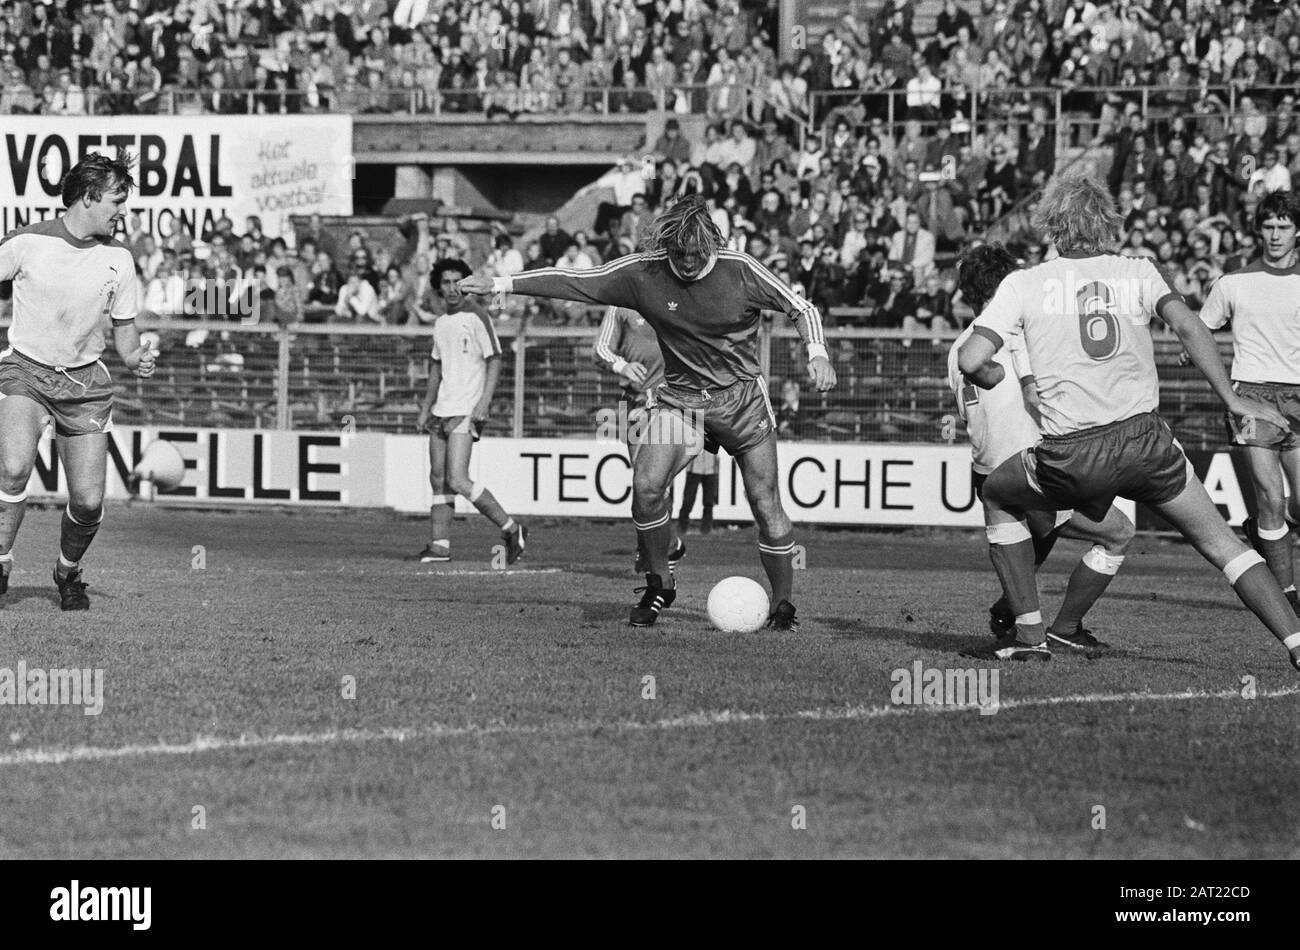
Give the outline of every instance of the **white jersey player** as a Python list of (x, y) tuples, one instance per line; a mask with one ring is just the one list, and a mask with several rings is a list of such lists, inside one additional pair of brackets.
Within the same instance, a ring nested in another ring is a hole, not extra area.
[(1211, 289), (1199, 317), (1211, 331), (1231, 325), (1234, 353), (1231, 375), (1236, 392), (1275, 408), (1289, 424), (1284, 430), (1257, 420), (1253, 431), (1246, 431), (1230, 414), (1227, 419), (1230, 433), (1251, 474), (1257, 513), (1242, 524), (1249, 542), (1265, 559), (1298, 615), (1300, 610), (1294, 575), (1293, 538), (1287, 522), (1300, 523), (1300, 264), (1297, 260), (1297, 227), (1300, 223), (1300, 197), (1287, 190), (1265, 195), (1256, 209), (1255, 221), (1263, 252), (1262, 258), (1219, 279)]
[(457, 259), (438, 260), (431, 271), (431, 284), (445, 300), (448, 311), (435, 319), (428, 389), (417, 420), (417, 430), (430, 430), (431, 539), (418, 558), (423, 562), (443, 562), (451, 560), (450, 528), (456, 494), (465, 498), (500, 529), (507, 546), (507, 563), (514, 563), (524, 552), (528, 530), (509, 516), (487, 488), (469, 478), (469, 464), (474, 442), (479, 441), (500, 373), (502, 352), (489, 314), (459, 291), (459, 281), (473, 273), (467, 264)]
[(9, 335), (10, 347), (0, 354), (0, 595), (7, 590), (14, 541), (25, 512), (27, 490), (42, 430), (53, 424), (60, 459), (67, 476), (69, 500), (62, 517), (59, 558), (53, 572), (62, 610), (88, 610), (89, 602), (79, 563), (102, 522), (109, 432), (112, 426), (113, 385), (101, 358), (110, 326), (116, 350), (128, 370), (145, 379), (153, 374), (155, 355), (150, 345), (142, 345), (135, 323), (139, 292), (132, 252), (112, 238), (134, 184), (129, 157), (121, 150), (115, 160), (99, 154), (89, 154), (68, 172), (61, 187), (66, 214), (13, 232), (0, 241), (0, 284), (12, 281), (13, 322)]
[(1234, 393), (1211, 334), (1152, 263), (1114, 255), (1122, 220), (1107, 189), (1087, 176), (1054, 178), (1038, 203), (1032, 224), (1057, 248), (1059, 258), (1006, 276), (957, 354), (960, 370), (981, 388), (989, 389), (1004, 379), (1005, 367), (990, 360), (1012, 336), (1023, 335), (1039, 396), (1043, 442), (1000, 465), (983, 485), (993, 559), (1013, 609), (1015, 634), (974, 655), (990, 659), (1025, 659), (1047, 648), (1033, 567), (1034, 555), (1026, 512), (1072, 507), (1099, 518), (1119, 495), (1147, 504), (1187, 537), (1203, 556), (1221, 570), (1238, 595), (1289, 652), (1292, 666), (1300, 670), (1300, 622), (1261, 556), (1246, 547), (1221, 518), (1169, 428), (1157, 413), (1158, 387), (1149, 323), (1157, 315), (1172, 328), (1234, 417), (1287, 426), (1276, 409)]
[[(972, 449), (973, 483), (981, 499), (984, 480), (1001, 464), (1040, 443), (1040, 430), (1030, 408), (1038, 403), (1034, 377), (1020, 337), (1014, 337), (992, 358), (1004, 369), (1003, 379), (990, 389), (981, 389), (964, 377), (958, 365), (959, 348), (973, 333), (973, 326), (962, 333), (953, 345), (948, 358), (948, 383), (957, 398), (958, 411), (966, 422)], [(1026, 519), (1034, 541), (1035, 567), (1042, 565), (1059, 535), (1094, 542), (1072, 575), (1061, 611), (1046, 633), (1050, 643), (1080, 650), (1100, 650), (1107, 646), (1082, 627), (1082, 619), (1105, 587), (1094, 575), (1109, 577), (1117, 573), (1135, 531), (1132, 522), (1112, 504), (1100, 522), (1068, 509), (1051, 512), (1035, 512)], [(981, 245), (966, 252), (959, 265), (959, 285), (964, 300), (979, 313), (1005, 277), (1016, 270), (1016, 259), (1000, 245)], [(995, 636), (1004, 637), (1013, 629), (1015, 619), (1005, 593), (990, 609), (990, 627)], [(985, 508), (990, 539), (1005, 529), (993, 527)]]

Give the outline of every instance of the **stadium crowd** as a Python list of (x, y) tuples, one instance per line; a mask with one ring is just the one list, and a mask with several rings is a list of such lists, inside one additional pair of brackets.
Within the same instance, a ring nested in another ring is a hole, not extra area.
[[(850, 308), (838, 322), (915, 331), (955, 323), (951, 260), (995, 222), (1029, 263), (1047, 250), (1024, 223), (1037, 187), (1057, 169), (1062, 113), (1092, 116), (1080, 145), (1111, 144), (1108, 181), (1127, 219), (1124, 254), (1148, 256), (1166, 266), (1190, 301), (1199, 302), (1214, 279), (1251, 258), (1249, 213), (1263, 192), (1289, 187), (1300, 166), (1300, 124), (1293, 114), (1300, 59), (1300, 3), (1133, 0), (981, 0), (976, 11), (946, 0), (930, 36), (913, 31), (914, 0), (890, 0), (870, 16), (846, 16), (842, 26), (782, 64), (774, 52), (776, 5), (725, 0), (513, 0), (497, 4), (409, 0), (365, 2), (40, 2), (5, 0), (0, 7), (0, 112), (80, 113), (93, 104), (98, 111), (147, 112), (159, 109), (165, 90), (181, 90), (201, 109), (221, 113), (426, 108), (433, 91), (449, 94), (441, 107), (495, 113), (597, 109), (593, 86), (615, 91), (612, 109), (665, 108), (671, 116), (648, 164), (630, 157), (596, 183), (606, 200), (589, 229), (569, 234), (554, 220), (520, 248), (502, 231), (488, 252), (474, 249), (452, 220), (410, 222), (411, 237), (398, 247), (370, 247), (356, 234), (341, 248), (320, 233), (294, 247), (265, 239), (251, 221), (240, 236), (227, 221), (212, 242), (134, 235), (148, 301), (165, 302), (178, 277), (241, 275), (285, 313), (392, 324), (428, 322), (438, 310), (427, 285), (427, 265), (444, 252), (463, 255), (478, 269), (501, 275), (547, 265), (591, 267), (634, 250), (644, 223), (681, 193), (704, 193), (729, 244), (756, 256), (826, 310)], [(509, 313), (530, 307), (538, 319), (580, 324), (590, 318), (584, 309), (513, 300)], [(707, 115), (703, 136), (686, 136), (677, 115)], [(797, 135), (806, 117), (822, 134)], [(969, 125), (973, 97), (980, 125)]]

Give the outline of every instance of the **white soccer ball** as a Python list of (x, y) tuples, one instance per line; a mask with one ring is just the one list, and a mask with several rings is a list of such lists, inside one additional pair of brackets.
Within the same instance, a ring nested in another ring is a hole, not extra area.
[(768, 593), (762, 585), (747, 577), (733, 576), (721, 581), (712, 588), (707, 601), (707, 613), (715, 628), (726, 633), (751, 633), (762, 627), (768, 619), (770, 607)]
[(169, 490), (178, 487), (184, 479), (185, 469), (184, 459), (180, 451), (173, 443), (163, 440), (156, 440), (146, 447), (140, 462), (134, 469), (134, 474), (144, 480), (151, 481), (158, 489)]

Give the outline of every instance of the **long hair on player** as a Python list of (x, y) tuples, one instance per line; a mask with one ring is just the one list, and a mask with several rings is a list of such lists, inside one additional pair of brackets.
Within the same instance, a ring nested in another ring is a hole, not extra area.
[(1254, 224), (1256, 232), (1261, 232), (1266, 221), (1272, 217), (1290, 221), (1300, 229), (1300, 196), (1290, 190), (1278, 190), (1265, 195), (1260, 201), (1255, 211)]
[(993, 297), (1004, 278), (1018, 268), (1018, 261), (1002, 244), (990, 243), (972, 247), (962, 255), (958, 267), (958, 287), (963, 299), (977, 315)]
[(687, 195), (678, 199), (672, 206), (657, 217), (652, 224), (644, 242), (647, 250), (666, 250), (684, 253), (697, 253), (706, 258), (713, 256), (727, 244), (717, 225), (713, 220), (705, 199), (699, 195)]
[(76, 164), (65, 176), (62, 186), (62, 199), (65, 207), (71, 208), (84, 197), (89, 196), (92, 201), (99, 201), (106, 194), (128, 193), (136, 187), (132, 171), (136, 161), (127, 149), (118, 146), (115, 159), (99, 153), (89, 153)]
[(1084, 175), (1053, 178), (1048, 184), (1032, 215), (1032, 226), (1054, 244), (1059, 252), (1084, 252), (1101, 253), (1112, 251), (1119, 242), (1123, 221), (1113, 198), (1105, 186)]

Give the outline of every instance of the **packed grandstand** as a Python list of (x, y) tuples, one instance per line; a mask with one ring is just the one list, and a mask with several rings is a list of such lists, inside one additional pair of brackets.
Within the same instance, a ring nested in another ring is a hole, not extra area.
[[(133, 215), (123, 237), (138, 258), (144, 308), (159, 319), (165, 397), (123, 392), (123, 421), (306, 427), (353, 414), (362, 426), (408, 428), (427, 367), (417, 333), (330, 335), (330, 327), (426, 327), (440, 311), (427, 274), (437, 257), (462, 256), (480, 273), (505, 275), (540, 266), (592, 267), (633, 251), (645, 222), (679, 194), (702, 193), (730, 244), (757, 257), (814, 301), (827, 316), (842, 384), (829, 398), (800, 395), (796, 358), (779, 332), (765, 353), (789, 435), (806, 438), (928, 441), (953, 438), (939, 344), (971, 317), (956, 294), (952, 264), (971, 241), (1002, 240), (1029, 263), (1049, 253), (1028, 222), (1037, 192), (1048, 176), (1059, 172), (1104, 176), (1125, 217), (1124, 254), (1158, 261), (1194, 307), (1218, 277), (1244, 265), (1256, 252), (1250, 214), (1263, 193), (1287, 187), (1300, 170), (1300, 122), (1293, 113), (1300, 70), (1300, 3), (1049, 0), (844, 4), (814, 32), (783, 18), (777, 4), (674, 0), (309, 2), (7, 2), (0, 2), (0, 115), (156, 115), (349, 116), (478, 117), (500, 124), (616, 116), (645, 117), (646, 141), (578, 194), (593, 198), (536, 218), (433, 208), (377, 229), (304, 214), (289, 233), (271, 236), (253, 216), (159, 234)], [(495, 416), (520, 436), (589, 431), (592, 409), (616, 397), (616, 382), (591, 364), (590, 330), (601, 314), (577, 306), (516, 298), (501, 302), (502, 334), (528, 366), (502, 379)], [(1168, 414), (1210, 439), (1209, 397), (1192, 383), (1183, 388), (1173, 346), (1166, 347)], [(187, 285), (197, 277), (257, 301), (257, 308), (185, 306)], [(187, 331), (182, 320), (229, 316), (239, 323), (229, 334)]]

